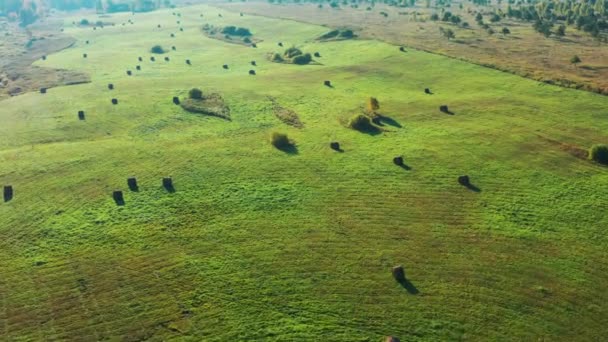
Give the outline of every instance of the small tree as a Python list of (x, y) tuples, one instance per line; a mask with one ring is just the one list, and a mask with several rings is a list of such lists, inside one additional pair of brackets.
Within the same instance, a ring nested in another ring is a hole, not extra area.
[(161, 54), (165, 53), (165, 50), (160, 45), (156, 45), (152, 47), (150, 51), (153, 53), (157, 54)]
[(582, 62), (582, 60), (576, 55), (574, 55), (570, 60), (570, 61), (573, 65), (578, 66), (576, 65)]
[(509, 29), (507, 27), (503, 27), (502, 32), (503, 36), (505, 36), (511, 33)]
[(367, 106), (368, 111), (373, 112), (379, 109), (380, 108), (379, 101), (374, 97), (370, 97), (368, 101)]
[(601, 164), (608, 165), (608, 145), (602, 144), (596, 144), (591, 147), (589, 151), (589, 159), (590, 159)]
[(556, 31), (556, 35), (560, 37), (562, 37), (566, 35), (566, 26), (562, 24), (563, 25), (560, 25)]
[(203, 94), (201, 90), (197, 88), (192, 88), (189, 92), (189, 96), (192, 100), (193, 99), (199, 100), (203, 98)]
[(270, 141), (273, 146), (279, 149), (285, 149), (291, 147), (294, 143), (289, 139), (287, 135), (282, 133), (277, 132), (273, 132), (271, 135), (271, 141)]

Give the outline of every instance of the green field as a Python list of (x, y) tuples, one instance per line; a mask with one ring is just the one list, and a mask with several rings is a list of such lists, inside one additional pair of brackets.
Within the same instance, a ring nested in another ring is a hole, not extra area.
[[(608, 169), (573, 155), (571, 151), (608, 141), (608, 97), (551, 86), (448, 58), (373, 41), (358, 40), (318, 43), (313, 39), (329, 29), (285, 20), (250, 16), (199, 6), (141, 14), (116, 14), (102, 20), (117, 24), (96, 30), (71, 25), (83, 17), (66, 18), (65, 33), (78, 38), (76, 45), (35, 64), (90, 73), (92, 83), (48, 89), (48, 94), (29, 93), (0, 102), (0, 185), (12, 184), (16, 192), (13, 201), (0, 204), (0, 340), (180, 340), (381, 341), (387, 334), (410, 340), (528, 340), (599, 341), (608, 333), (608, 201)], [(231, 109), (232, 121), (189, 113), (172, 103), (172, 96), (185, 97), (191, 87), (222, 94)], [(342, 122), (358, 112), (371, 95), (379, 99), (382, 113), (395, 121), (375, 136), (346, 128)], [(257, 49), (207, 38), (201, 33), (202, 24), (247, 26), (261, 42)], [(268, 52), (281, 52), (278, 42), (321, 53), (320, 65), (301, 66), (272, 63), (265, 58)], [(276, 119), (270, 97), (298, 114), (305, 127), (297, 129)], [(297, 153), (281, 152), (268, 143), (272, 131), (286, 132), (297, 144)], [(415, 289), (403, 287), (392, 278), (391, 267), (402, 264)], [(156, 44), (175, 50), (151, 62), (149, 49)], [(480, 191), (472, 191), (456, 183), (457, 176), (466, 174)], [(161, 178), (172, 175), (176, 191), (170, 194), (161, 187)], [(126, 205), (117, 207), (112, 199), (112, 190), (124, 190)], [(125, 179), (136, 175), (141, 191), (129, 192)], [(402, 154), (410, 171), (393, 165), (392, 158)], [(340, 141), (344, 154), (329, 149), (330, 141)], [(438, 108), (448, 104), (454, 115), (442, 114)], [(86, 121), (78, 121), (77, 111), (85, 110)], [(324, 87), (323, 80), (332, 80), (333, 88)], [(435, 94), (423, 94), (428, 86)]]

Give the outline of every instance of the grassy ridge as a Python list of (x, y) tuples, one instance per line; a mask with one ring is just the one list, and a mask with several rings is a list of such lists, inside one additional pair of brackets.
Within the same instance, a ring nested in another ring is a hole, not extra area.
[[(231, 13), (203, 6), (181, 9), (184, 32), (180, 32), (169, 10), (134, 16), (135, 25), (120, 26), (130, 15), (112, 17), (118, 26), (95, 30), (70, 28), (73, 18), (66, 19), (66, 32), (76, 37), (80, 43), (37, 64), (90, 72), (91, 84), (50, 89), (46, 95), (32, 93), (2, 101), (0, 121), (0, 183), (15, 185), (16, 199), (0, 206), (0, 334), (8, 339), (125, 339), (292, 340), (378, 340), (389, 334), (406, 340), (469, 339), (598, 339), (606, 333), (607, 302), (605, 187), (608, 183), (608, 169), (578, 159), (546, 139), (583, 147), (607, 140), (608, 123), (602, 119), (608, 100), (602, 96), (543, 85), (533, 81), (422, 52), (400, 53), (396, 47), (373, 41), (312, 42), (325, 28)], [(232, 122), (186, 113), (170, 99), (194, 87), (221, 93), (231, 109)], [(345, 129), (339, 121), (356, 113), (370, 95), (379, 98), (382, 112), (398, 123), (377, 136)], [(263, 41), (255, 49), (206, 38), (198, 29), (205, 23), (248, 27)], [(279, 49), (277, 41), (321, 52), (323, 66), (296, 66), (266, 62), (265, 54)], [(267, 139), (273, 129), (285, 132), (297, 142), (297, 153), (289, 155), (272, 148)], [(297, 113), (306, 127), (299, 129), (280, 123), (267, 96)], [(392, 280), (390, 267), (401, 263), (420, 294), (412, 295)], [(150, 62), (148, 49), (155, 44), (178, 47), (169, 61)], [(467, 173), (481, 192), (470, 192), (456, 183), (456, 176)], [(116, 208), (110, 196), (112, 189), (124, 189), (126, 206)], [(177, 191), (171, 195), (161, 188), (160, 178), (171, 174)], [(127, 192), (126, 177), (138, 176), (140, 192)], [(403, 154), (410, 172), (392, 165), (392, 157)], [(339, 140), (346, 153), (336, 153), (327, 147), (330, 141)], [(258, 61), (257, 76), (249, 76), (250, 60)], [(440, 104), (449, 104), (454, 116), (439, 113)], [(77, 110), (86, 110), (87, 121), (77, 121)], [(335, 88), (322, 86), (325, 79), (331, 80)], [(422, 93), (429, 86), (435, 95)]]

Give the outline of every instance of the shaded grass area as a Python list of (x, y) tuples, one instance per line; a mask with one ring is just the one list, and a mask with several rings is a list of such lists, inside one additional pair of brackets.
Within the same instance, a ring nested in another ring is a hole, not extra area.
[[(582, 148), (607, 139), (608, 123), (602, 119), (606, 97), (551, 86), (423, 52), (411, 51), (405, 54), (382, 42), (357, 40), (317, 43), (310, 41), (328, 30), (322, 27), (250, 16), (200, 6), (182, 10), (183, 33), (178, 34), (170, 10), (134, 16), (134, 24), (93, 31), (66, 29), (79, 43), (37, 65), (68, 68), (91, 73), (92, 84), (56, 88), (47, 95), (32, 93), (2, 101), (0, 135), (0, 183), (14, 185), (14, 200), (0, 205), (0, 335), (6, 339), (253, 340), (379, 340), (389, 334), (405, 340), (601, 339), (606, 333), (608, 291), (606, 217), (603, 210), (608, 169), (574, 156), (549, 140)], [(187, 113), (170, 101), (174, 92), (207, 83), (230, 104), (232, 123)], [(372, 95), (380, 98), (382, 114), (399, 123), (374, 136), (345, 128), (340, 120)], [(322, 53), (324, 66), (294, 66), (259, 62), (257, 77), (247, 76), (251, 60), (261, 61), (277, 40)], [(264, 40), (256, 49), (206, 38), (195, 29), (205, 22), (246, 26)], [(169, 53), (172, 62), (148, 62), (130, 78), (123, 73), (155, 44), (178, 47)], [(278, 122), (267, 96), (297, 113), (306, 126), (300, 130)], [(272, 130), (280, 130), (297, 142), (298, 153), (289, 155), (267, 143)], [(392, 278), (391, 267), (403, 263), (408, 281), (418, 292), (415, 296)], [(471, 191), (456, 182), (465, 173), (482, 192)], [(110, 194), (123, 189), (125, 205), (117, 208)], [(138, 177), (138, 192), (127, 191), (127, 177)], [(160, 181), (171, 176), (175, 192), (167, 192)], [(394, 165), (392, 159), (402, 154), (408, 171)], [(327, 145), (338, 140), (345, 153), (335, 153)], [(105, 20), (124, 22), (131, 14), (117, 14)], [(437, 111), (443, 103), (458, 114), (451, 116)], [(88, 113), (85, 123), (76, 119), (78, 109)], [(86, 38), (88, 59), (81, 58)], [(173, 61), (189, 59), (196, 67)], [(423, 93), (426, 87), (433, 88), (433, 97)], [(329, 78), (333, 88), (322, 85)]]

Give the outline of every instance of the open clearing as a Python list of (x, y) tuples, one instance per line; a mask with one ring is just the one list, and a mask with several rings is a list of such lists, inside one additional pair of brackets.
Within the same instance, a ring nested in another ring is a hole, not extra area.
[[(0, 204), (0, 336), (6, 340), (238, 340), (379, 341), (389, 334), (405, 340), (602, 340), (608, 333), (608, 221), (606, 196), (608, 169), (578, 157), (562, 146), (585, 149), (593, 144), (608, 141), (608, 96), (552, 86), (449, 58), (369, 40), (315, 41), (328, 28), (285, 20), (246, 15), (204, 6), (139, 14), (116, 14), (103, 20), (117, 24), (96, 30), (73, 27), (74, 18), (65, 19), (65, 33), (76, 38), (74, 46), (36, 62), (35, 66), (73, 70), (91, 75), (91, 83), (49, 89), (47, 94), (33, 92), (7, 99), (0, 106), (0, 183), (14, 186), (14, 200)], [(174, 96), (185, 97), (192, 87), (221, 95), (230, 109), (231, 121), (187, 112), (171, 101)], [(341, 122), (359, 111), (371, 95), (377, 98), (386, 121), (381, 134), (364, 134), (344, 127)], [(257, 48), (210, 39), (200, 31), (204, 24), (247, 26), (260, 41)], [(319, 64), (303, 66), (268, 62), (265, 55), (282, 51), (277, 42), (320, 53)], [(286, 132), (297, 144), (289, 155), (269, 145), (271, 131)], [(297, 114), (302, 128), (284, 124), (275, 114), (275, 102)], [(401, 263), (412, 286), (403, 289), (392, 277), (390, 268)], [(150, 48), (156, 44), (175, 49), (150, 61)], [(456, 178), (468, 174), (478, 192), (459, 185)], [(171, 176), (176, 190), (171, 194), (161, 187), (161, 178)], [(111, 191), (123, 190), (125, 206), (115, 206)], [(139, 192), (128, 191), (126, 179), (137, 176)], [(402, 154), (409, 170), (394, 165), (392, 158)], [(339, 141), (344, 153), (329, 149), (330, 141)], [(438, 106), (447, 104), (454, 115), (441, 114)], [(79, 109), (86, 113), (86, 120), (78, 120)]]

